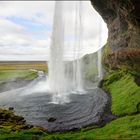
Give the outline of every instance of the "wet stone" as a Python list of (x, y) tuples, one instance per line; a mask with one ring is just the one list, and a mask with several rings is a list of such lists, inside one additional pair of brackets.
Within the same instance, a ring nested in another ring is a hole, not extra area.
[(52, 122), (56, 121), (56, 118), (50, 117), (48, 120), (48, 122)]

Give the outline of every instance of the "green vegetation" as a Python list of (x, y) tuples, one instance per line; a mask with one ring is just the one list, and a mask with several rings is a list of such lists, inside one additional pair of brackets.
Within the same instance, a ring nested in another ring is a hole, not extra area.
[(37, 71), (39, 70), (43, 71), (47, 73), (48, 72), (47, 63), (45, 62), (0, 62), (0, 81), (1, 79), (14, 78), (19, 78), (23, 79), (22, 78), (26, 80), (31, 80), (37, 77)]
[(0, 71), (0, 79), (13, 78), (24, 78), (26, 80), (31, 80), (37, 77), (37, 71), (25, 70), (4, 70)]
[(119, 71), (111, 71), (109, 75), (104, 78), (104, 89), (110, 93), (112, 97), (112, 111), (115, 115), (122, 116), (126, 115), (126, 114), (130, 115), (138, 112), (139, 110), (138, 111), (137, 107), (140, 102), (140, 88), (134, 81), (134, 76), (128, 72), (121, 70), (117, 70)]
[(48, 69), (47, 64), (47, 63), (42, 61), (38, 62), (34, 61), (26, 61), (28, 62), (24, 61), (26, 62), (22, 61), (24, 62), (21, 61), (17, 62), (19, 61), (15, 62), (10, 62), (12, 61), (8, 62), (0, 62), (0, 70), (30, 70), (28, 69), (42, 70), (47, 72)]
[[(12, 136), (19, 135), (15, 137), (18, 137), (14, 139), (16, 139), (18, 138), (22, 139), (22, 135), (24, 139), (24, 137), (28, 138), (32, 137), (32, 138), (34, 137), (30, 134), (42, 134), (42, 133), (44, 130), (42, 128), (29, 125), (26, 124), (26, 122), (22, 116), (18, 116), (14, 114), (14, 112), (10, 110), (0, 109), (0, 139), (6, 139), (6, 138), (11, 140), (12, 139), (13, 139), (15, 138)], [(26, 137), (26, 133), (29, 136), (27, 137)], [(25, 137), (24, 135), (25, 133)]]

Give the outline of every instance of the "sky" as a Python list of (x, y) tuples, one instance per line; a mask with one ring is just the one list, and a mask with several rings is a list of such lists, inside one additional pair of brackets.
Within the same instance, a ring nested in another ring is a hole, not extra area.
[[(49, 60), (49, 51), (51, 40), (52, 29), (53, 23), (54, 7), (55, 1), (0, 1), (0, 61), (9, 60), (18, 60), (16, 61), (25, 60)], [(99, 14), (95, 11), (90, 2), (91, 1), (82, 1), (82, 8), (81, 12), (82, 18), (82, 30), (83, 38), (82, 42), (81, 55), (83, 55), (97, 51), (98, 49), (106, 43), (108, 32), (106, 25)], [(73, 43), (74, 37), (73, 39), (75, 20), (75, 3), (79, 1), (63, 1), (63, 6), (64, 4), (63, 13), (65, 25), (65, 29), (66, 35), (64, 45), (65, 43), (65, 53), (64, 57), (69, 60), (72, 59), (74, 47)]]

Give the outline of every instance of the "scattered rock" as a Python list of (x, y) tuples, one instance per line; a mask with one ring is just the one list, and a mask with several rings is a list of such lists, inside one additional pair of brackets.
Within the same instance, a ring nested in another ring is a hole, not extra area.
[(10, 112), (11, 111), (15, 109), (13, 107), (9, 107)]
[(48, 120), (48, 122), (52, 122), (56, 121), (56, 118), (50, 117)]

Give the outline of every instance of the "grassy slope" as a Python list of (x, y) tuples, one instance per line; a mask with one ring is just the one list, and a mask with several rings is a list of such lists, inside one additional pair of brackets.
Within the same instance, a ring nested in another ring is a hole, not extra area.
[(134, 76), (132, 75), (128, 72), (118, 71), (119, 72), (114, 71), (116, 72), (111, 72), (111, 74), (107, 77), (105, 78), (104, 87), (110, 94), (111, 92), (112, 100), (112, 111), (115, 115), (122, 116), (127, 114), (130, 115), (138, 112), (137, 107), (137, 106), (140, 102), (140, 88), (134, 81)]
[[(138, 113), (139, 113), (137, 109), (137, 105), (140, 101), (140, 87), (137, 86), (134, 82), (134, 76), (129, 73), (122, 71), (111, 71), (113, 72), (109, 73), (107, 77), (105, 77), (104, 82), (104, 88), (111, 93), (112, 97), (112, 112), (119, 116), (125, 116), (111, 122), (102, 128), (100, 128), (92, 129), (92, 127), (86, 128), (81, 129), (81, 131), (73, 132), (61, 133), (57, 133), (49, 134), (37, 128), (33, 128), (25, 130), (21, 129), (14, 131), (8, 126), (4, 127), (0, 127), (0, 135), (1, 133), (0, 139), (4, 139), (9, 138), (10, 140), (13, 139), (24, 139), (31, 140), (29, 139), (54, 140), (78, 140), (109, 139), (139, 139), (140, 137), (140, 114), (134, 115), (131, 114)], [(127, 113), (130, 116), (126, 116)]]

